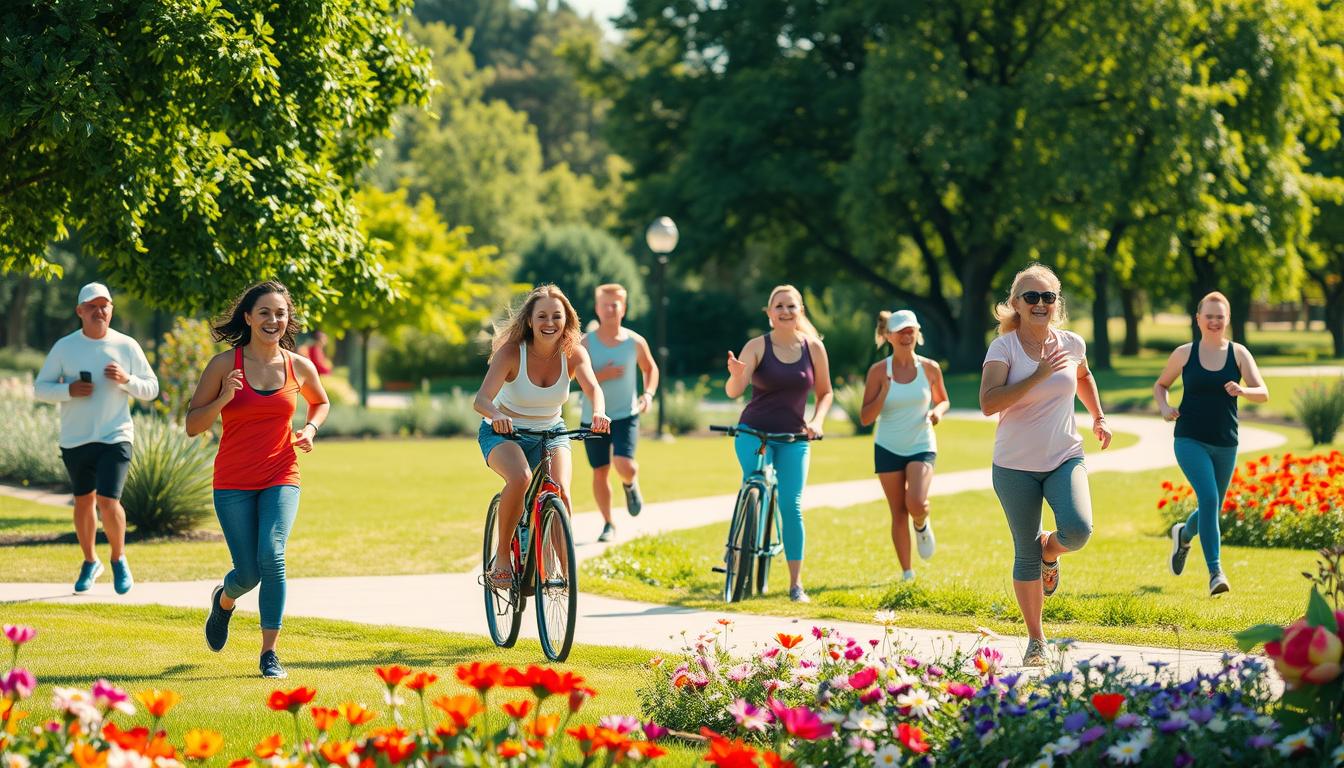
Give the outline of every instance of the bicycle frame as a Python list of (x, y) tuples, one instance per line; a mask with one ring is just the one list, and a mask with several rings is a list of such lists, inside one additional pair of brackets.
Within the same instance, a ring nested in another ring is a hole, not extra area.
[[(531, 535), (541, 530), (541, 512), (548, 498), (557, 495), (568, 510), (569, 500), (562, 487), (550, 477), (551, 460), (550, 445), (554, 432), (536, 432), (519, 430), (526, 434), (542, 435), (542, 456), (532, 471), (532, 479), (524, 495), (524, 513), (518, 523), (518, 534), (511, 543), (511, 547), (520, 567), (516, 574), (522, 584), (527, 584), (534, 566), (540, 570), (540, 578), (544, 581), (547, 577), (541, 551), (540, 536)], [(520, 544), (520, 539), (526, 543)]]

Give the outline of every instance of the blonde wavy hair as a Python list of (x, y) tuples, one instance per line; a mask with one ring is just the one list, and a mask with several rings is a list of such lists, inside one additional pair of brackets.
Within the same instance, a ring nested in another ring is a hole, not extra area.
[(998, 334), (1002, 335), (1018, 329), (1021, 321), (1019, 314), (1011, 303), (1020, 293), (1021, 283), (1030, 278), (1036, 278), (1046, 282), (1050, 290), (1057, 294), (1054, 317), (1050, 324), (1057, 327), (1067, 322), (1067, 312), (1060, 281), (1054, 272), (1048, 267), (1039, 263), (1033, 263), (1015, 275), (1006, 299), (995, 306), (994, 314), (998, 324)]
[(511, 312), (506, 320), (495, 325), (495, 332), (491, 345), (490, 360), (503, 347), (509, 344), (532, 343), (534, 339), (534, 333), (530, 323), (531, 316), (537, 303), (542, 299), (553, 298), (560, 300), (565, 312), (565, 320), (559, 339), (560, 349), (567, 355), (571, 353), (578, 347), (581, 340), (580, 322), (574, 307), (559, 287), (551, 283), (537, 285), (525, 298), (521, 305)]
[(795, 287), (789, 284), (784, 284), (774, 287), (771, 291), (765, 309), (768, 313), (775, 297), (779, 294), (785, 292), (792, 293), (797, 299), (799, 310), (796, 322), (799, 329), (804, 335), (819, 341), (822, 337), (807, 315), (805, 306), (801, 292)]

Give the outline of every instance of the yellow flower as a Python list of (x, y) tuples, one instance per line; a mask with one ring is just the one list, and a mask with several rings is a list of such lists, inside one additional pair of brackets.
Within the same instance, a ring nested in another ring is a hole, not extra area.
[(184, 735), (184, 742), (185, 746), (184, 753), (187, 758), (205, 760), (215, 755), (221, 749), (223, 742), (223, 736), (218, 732), (206, 729), (194, 728), (187, 731)]

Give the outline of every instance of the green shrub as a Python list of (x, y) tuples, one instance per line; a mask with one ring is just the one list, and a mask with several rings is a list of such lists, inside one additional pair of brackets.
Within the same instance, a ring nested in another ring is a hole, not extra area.
[(708, 379), (702, 376), (693, 387), (687, 388), (683, 382), (677, 381), (663, 396), (663, 406), (665, 410), (663, 421), (669, 431), (673, 434), (684, 434), (698, 431), (703, 426), (703, 417), (700, 410), (701, 403), (709, 392)]
[(649, 307), (638, 265), (617, 240), (603, 231), (579, 224), (570, 224), (544, 230), (522, 248), (516, 279), (529, 287), (539, 283), (554, 282), (563, 290), (575, 308), (581, 322), (586, 322), (595, 317), (595, 289), (599, 284), (620, 283), (627, 289), (627, 318), (639, 318)]
[(1324, 445), (1332, 443), (1340, 427), (1344, 422), (1344, 377), (1330, 384), (1316, 382), (1296, 390), (1294, 397), (1294, 406), (1298, 419), (1308, 431), (1314, 445)]
[(222, 348), (212, 340), (209, 322), (202, 320), (178, 317), (158, 348), (155, 369), (160, 385), (160, 396), (154, 407), (176, 424), (183, 423), (189, 402), (206, 364)]
[(135, 421), (135, 437), (133, 457), (122, 498), (128, 522), (141, 534), (153, 536), (180, 534), (194, 529), (213, 512), (212, 487), (215, 446), (209, 437), (188, 437), (184, 429), (161, 418), (136, 416)]
[(477, 433), (482, 417), (475, 412), (473, 404), (474, 395), (455, 388), (441, 401), (440, 419), (434, 434), (441, 436), (473, 436)]
[(0, 351), (0, 370), (4, 371), (37, 373), (40, 369), (46, 356), (40, 351), (24, 347), (2, 347)]
[(453, 344), (437, 335), (406, 330), (387, 343), (379, 352), (374, 366), (380, 380), (384, 382), (409, 382), (417, 385), (421, 380), (470, 375), (483, 375), (487, 364), (488, 342), (483, 340), (470, 340), (461, 344)]
[[(335, 437), (384, 437), (396, 434), (398, 430), (398, 412), (374, 410), (350, 406), (333, 406), (329, 411), (327, 419), (320, 429), (320, 439)], [(301, 427), (306, 420), (301, 411), (295, 415), (295, 429)]]
[(405, 408), (395, 414), (394, 421), (396, 431), (414, 436), (424, 436), (436, 434), (441, 417), (434, 399), (429, 394), (419, 393), (412, 397), (411, 403)]
[(857, 382), (848, 382), (835, 389), (834, 402), (846, 415), (853, 425), (856, 435), (868, 435), (873, 433), (876, 422), (865, 425), (861, 424), (860, 415), (863, 402), (864, 388), (863, 381)]
[(58, 445), (59, 435), (59, 418), (56, 408), (33, 400), (30, 390), (0, 395), (0, 451), (0, 478), (26, 485), (62, 485), (68, 480)]

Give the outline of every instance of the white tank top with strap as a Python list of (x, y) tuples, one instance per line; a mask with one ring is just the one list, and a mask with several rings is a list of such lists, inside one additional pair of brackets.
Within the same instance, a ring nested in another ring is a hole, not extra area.
[(527, 372), (527, 345), (520, 342), (518, 373), (514, 380), (504, 382), (493, 403), (515, 415), (514, 421), (518, 427), (534, 429), (546, 428), (561, 420), (562, 407), (569, 395), (569, 379), (566, 356), (561, 350), (556, 353), (561, 355), (560, 377), (550, 387), (541, 387), (532, 382)]
[(885, 361), (885, 375), (891, 383), (877, 422), (875, 433), (876, 444), (893, 453), (904, 456), (927, 452), (937, 452), (936, 439), (928, 415), (932, 398), (931, 388), (924, 369), (924, 362), (917, 357), (915, 361), (916, 375), (912, 381), (904, 384), (892, 381), (892, 359), (889, 355)]

